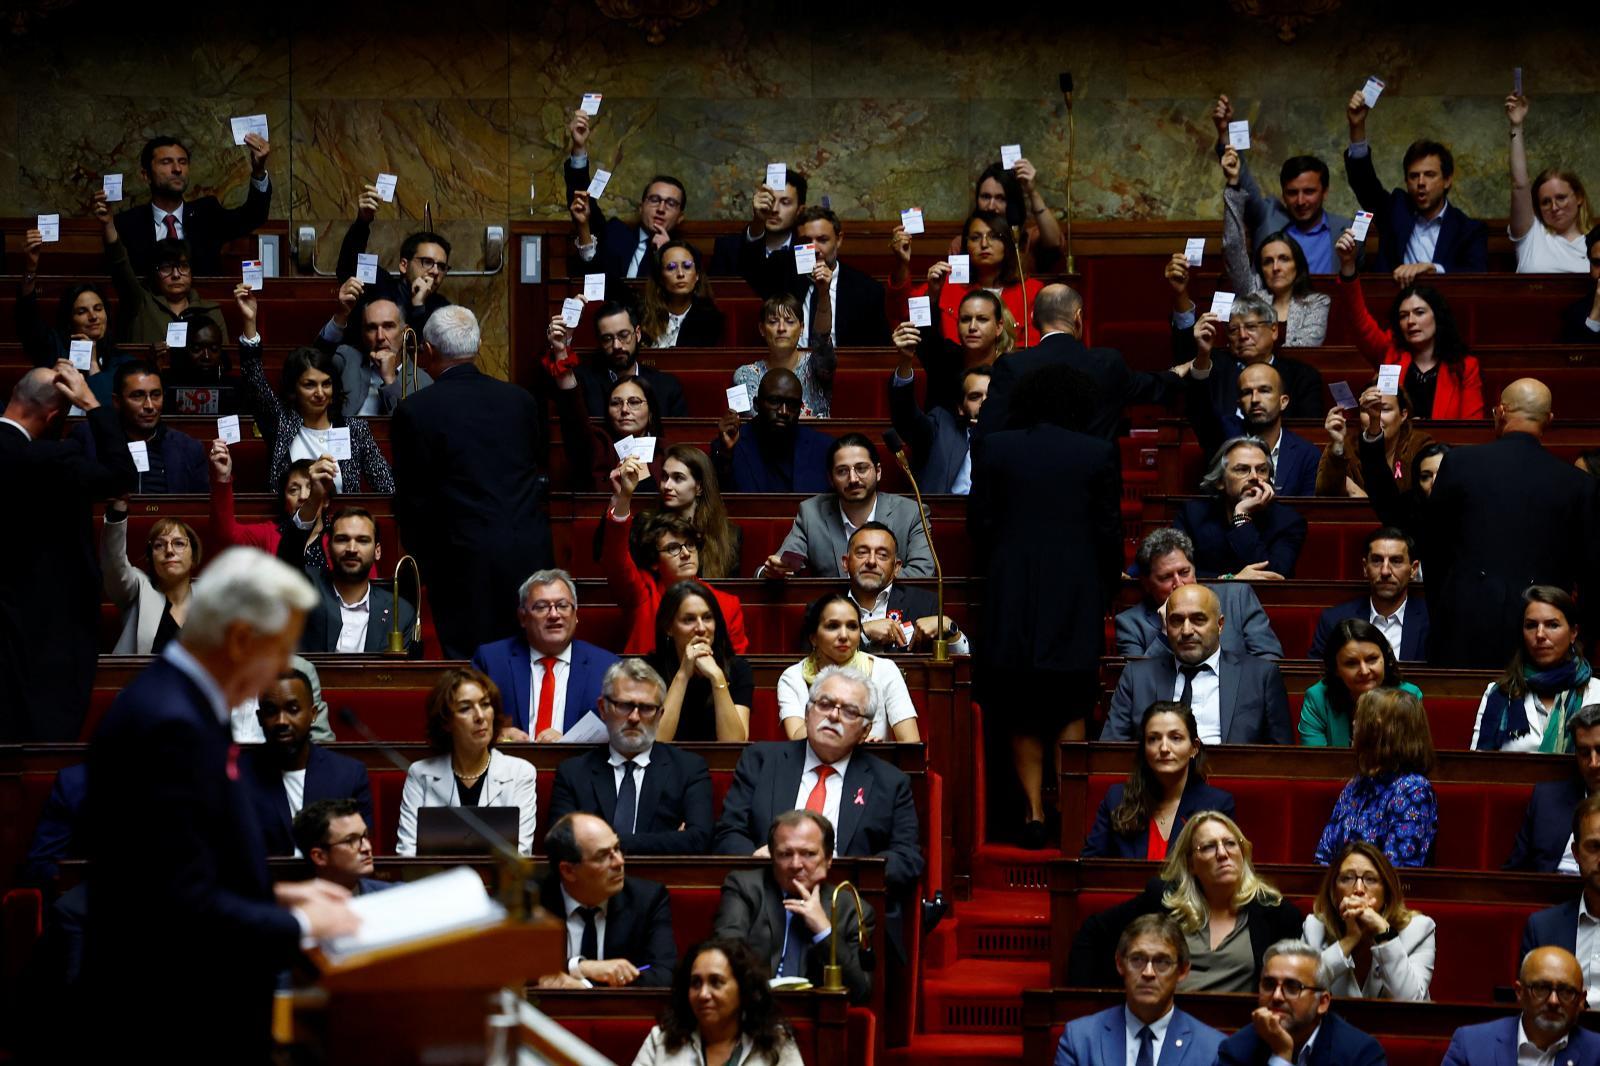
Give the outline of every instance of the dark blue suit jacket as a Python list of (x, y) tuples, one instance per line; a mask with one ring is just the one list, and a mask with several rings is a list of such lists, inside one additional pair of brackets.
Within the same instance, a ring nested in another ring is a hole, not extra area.
[(1505, 869), (1544, 872), (1555, 872), (1562, 859), (1568, 854), (1572, 813), (1588, 795), (1582, 778), (1575, 774), (1567, 779), (1540, 783), (1534, 789), (1511, 853), (1504, 865)]
[[(1512, 1016), (1456, 1029), (1440, 1066), (1517, 1066), (1517, 1053), (1519, 1016)], [(1595, 1066), (1600, 1063), (1600, 1036), (1578, 1024), (1570, 1031), (1567, 1045), (1557, 1057), (1555, 1062), (1577, 1066)]]
[[(1099, 805), (1095, 821), (1081, 853), (1084, 858), (1095, 857), (1144, 860), (1148, 858), (1148, 830), (1128, 835), (1113, 831), (1110, 820), (1111, 813), (1120, 805), (1124, 797), (1125, 785), (1120, 782), (1112, 785)], [(1186, 783), (1168, 840), (1176, 840), (1176, 835), (1194, 812), (1206, 810), (1219, 811), (1233, 818), (1236, 803), (1230, 793), (1208, 785), (1192, 772)]]
[[(654, 854), (689, 855), (709, 852), (714, 825), (712, 790), (707, 764), (701, 756), (658, 741), (651, 747), (649, 765), (638, 787), (634, 833), (618, 831), (622, 849), (627, 855)], [(569, 812), (582, 811), (600, 816), (614, 826), (617, 798), (615, 772), (609, 761), (610, 746), (601, 744), (576, 757), (565, 758), (558, 768), (546, 822), (547, 826)]]
[[(472, 666), (488, 675), (502, 691), (506, 713), (519, 730), (530, 731), (531, 674), (532, 652), (524, 636), (520, 635), (480, 646), (472, 657)], [(572, 643), (572, 659), (567, 683), (565, 704), (559, 725), (564, 733), (590, 712), (596, 710), (603, 677), (607, 669), (617, 661), (617, 655), (576, 638)]]
[[(210, 492), (209, 472), (206, 448), (197, 440), (182, 432), (162, 425), (156, 443), (166, 480), (166, 494), (206, 494)], [(96, 440), (85, 422), (74, 428), (71, 435), (81, 443), (88, 458), (92, 460), (97, 458)]]
[(81, 814), (87, 791), (87, 767), (81, 763), (59, 769), (38, 819), (21, 876), (28, 883), (44, 884), (54, 880), (58, 871), (58, 863), (63, 860), (81, 858), (83, 848)]
[[(1424, 662), (1426, 658), (1426, 646), (1429, 624), (1429, 617), (1425, 598), (1421, 596), (1412, 597), (1408, 595), (1405, 607), (1401, 644), (1397, 658), (1402, 661)], [(1370, 613), (1370, 597), (1361, 597), (1326, 609), (1320, 615), (1308, 655), (1312, 659), (1320, 659), (1333, 630), (1340, 622), (1350, 619), (1368, 620)]]
[[(1567, 902), (1535, 912), (1528, 917), (1521, 940), (1519, 956), (1525, 956), (1528, 952), (1540, 947), (1557, 946), (1575, 954), (1576, 948), (1576, 937), (1580, 897), (1575, 896)], [(1570, 814), (1563, 821), (1570, 826)]]
[[(1386, 1062), (1386, 1055), (1377, 1040), (1354, 1027), (1330, 1010), (1324, 1016), (1305, 1066), (1383, 1066)], [(1251, 1025), (1247, 1025), (1219, 1045), (1216, 1063), (1220, 1066), (1264, 1066), (1272, 1054)]]
[(1245, 565), (1265, 561), (1269, 570), (1291, 579), (1307, 532), (1306, 520), (1286, 504), (1276, 501), (1267, 506), (1265, 517), (1236, 527), (1225, 518), (1218, 498), (1185, 501), (1173, 525), (1190, 536), (1195, 545), (1194, 563), (1200, 577), (1209, 580), (1225, 573), (1236, 573)]
[(909, 444), (921, 489), (926, 493), (950, 493), (969, 452), (968, 428), (956, 414), (945, 408), (936, 406), (927, 411), (917, 408), (914, 384), (896, 385), (891, 378), (889, 386), (889, 404), (893, 426)]
[(828, 476), (828, 454), (832, 446), (832, 438), (803, 425), (797, 429), (788, 470), (770, 465), (757, 444), (755, 426), (746, 421), (736, 446), (730, 452), (724, 448), (720, 435), (712, 444), (711, 450), (723, 492), (801, 493), (812, 494), (830, 491), (831, 485)]
[[(1347, 151), (1344, 157), (1347, 179), (1361, 206), (1373, 213), (1380, 240), (1380, 254), (1373, 270), (1390, 272), (1403, 263), (1406, 250), (1417, 221), (1417, 215), (1410, 196), (1403, 187), (1386, 191), (1378, 178), (1370, 150), (1365, 156), (1352, 158)], [(1487, 226), (1481, 221), (1472, 219), (1453, 205), (1446, 205), (1433, 261), (1448, 273), (1483, 272), (1487, 271)]]
[[(1127, 1041), (1125, 1006), (1119, 1005), (1094, 1014), (1074, 1019), (1066, 1026), (1057, 1049), (1053, 1066), (1122, 1066), (1126, 1061)], [(1157, 1066), (1211, 1066), (1224, 1036), (1180, 1009), (1174, 1008), (1163, 1042)]]
[[(295, 847), (291, 831), (292, 821), (280, 770), (263, 745), (241, 750), (239, 757), (240, 779), (249, 789), (268, 854), (274, 856), (293, 856)], [(353, 799), (361, 806), (361, 813), (369, 828), (374, 825), (369, 778), (365, 765), (356, 759), (311, 744), (305, 779), (302, 808), (323, 799)]]
[[(668, 892), (662, 884), (629, 876), (625, 880), (623, 888), (606, 902), (606, 926), (602, 954), (607, 959), (626, 958), (637, 967), (650, 967), (640, 974), (633, 987), (667, 987), (671, 985), (677, 957)], [(553, 914), (565, 916), (565, 908), (558, 878), (546, 877), (541, 886), (541, 904)]]

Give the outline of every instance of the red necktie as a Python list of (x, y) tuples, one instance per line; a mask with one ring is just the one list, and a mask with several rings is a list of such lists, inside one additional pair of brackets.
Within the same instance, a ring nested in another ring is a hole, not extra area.
[(537, 738), (539, 734), (552, 727), (555, 690), (554, 668), (558, 660), (553, 657), (544, 657), (539, 660), (545, 669), (541, 684), (536, 724), (533, 736)]
[(820, 765), (815, 770), (817, 781), (806, 799), (805, 810), (820, 814), (824, 813), (826, 800), (826, 779), (834, 772), (830, 766)]
[(168, 213), (163, 220), (166, 228), (166, 235), (168, 239), (179, 239), (176, 219), (174, 214)]

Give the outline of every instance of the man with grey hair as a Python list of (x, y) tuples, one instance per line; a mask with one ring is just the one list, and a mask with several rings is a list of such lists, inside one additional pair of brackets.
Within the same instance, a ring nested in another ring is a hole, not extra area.
[[(1137, 549), (1135, 571), (1144, 594), (1141, 603), (1119, 613), (1115, 619), (1117, 654), (1127, 657), (1145, 657), (1168, 653), (1163, 607), (1176, 588), (1197, 582), (1192, 539), (1180, 531), (1167, 526), (1147, 534)], [(1217, 596), (1223, 616), (1229, 621), (1222, 634), (1223, 650), (1275, 659), (1283, 656), (1281, 644), (1253, 588), (1244, 582), (1218, 582), (1206, 586)]]
[(1329, 980), (1318, 950), (1302, 940), (1281, 940), (1268, 947), (1263, 957), (1257, 1008), (1251, 1015), (1251, 1024), (1220, 1044), (1216, 1060), (1219, 1066), (1381, 1066), (1387, 1061), (1380, 1043), (1330, 1012)]
[[(1320, 372), (1310, 364), (1276, 353), (1278, 316), (1271, 300), (1258, 292), (1239, 297), (1232, 303), (1226, 328), (1232, 352), (1213, 351), (1224, 330), (1222, 321), (1208, 310), (1195, 321), (1192, 313), (1174, 316), (1173, 357), (1175, 362), (1194, 361), (1189, 376), (1193, 388), (1207, 391), (1217, 415), (1229, 432), (1239, 432), (1245, 418), (1237, 391), (1238, 374), (1247, 366), (1266, 363), (1277, 370), (1282, 382), (1282, 393), (1299, 417), (1312, 417), (1326, 411), (1325, 386)], [(1180, 328), (1175, 324), (1181, 320), (1190, 324)]]
[(467, 659), (481, 645), (508, 637), (517, 627), (510, 592), (529, 573), (552, 564), (552, 546), (545, 501), (548, 438), (544, 406), (524, 389), (481, 373), (474, 365), (481, 340), (477, 320), (468, 309), (452, 305), (433, 312), (424, 330), (421, 357), (435, 384), (406, 398), (395, 411), (391, 428), (396, 486), (394, 509), (406, 545), (418, 561), (445, 657)]
[[(328, 882), (271, 883), (260, 825), (240, 774), (230, 732), (230, 708), (265, 689), (285, 670), (317, 595), (300, 572), (256, 549), (237, 546), (217, 556), (195, 588), (183, 633), (113, 701), (90, 746), (85, 822), (90, 866), (84, 978), (103, 1015), (87, 1039), (108, 1045), (170, 1005), (171, 989), (182, 988), (192, 1010), (181, 1042), (166, 1049), (176, 1061), (213, 1061), (221, 1048), (236, 1061), (266, 1061), (270, 1048), (272, 993), (279, 973), (295, 959), (302, 939), (352, 933), (360, 922), (348, 906), (349, 891)], [(163, 846), (151, 847), (152, 832), (158, 832)]]
[(593, 711), (602, 691), (603, 676), (618, 660), (611, 652), (575, 638), (579, 620), (578, 595), (574, 579), (563, 569), (544, 569), (529, 576), (517, 591), (517, 615), (522, 634), (482, 645), (473, 654), (472, 665), (489, 676), (502, 691), (508, 721), (499, 734), (502, 741), (555, 743)]
[(1229, 579), (1291, 579), (1307, 530), (1305, 519), (1289, 507), (1276, 501), (1273, 486), (1274, 468), (1266, 446), (1250, 437), (1234, 437), (1221, 444), (1201, 485), (1211, 496), (1183, 503), (1173, 525), (1191, 538), (1195, 549), (1194, 562), (1202, 577)]
[(791, 741), (751, 743), (741, 755), (717, 825), (714, 851), (719, 854), (770, 857), (764, 839), (775, 816), (792, 808), (819, 812), (836, 827), (835, 855), (884, 857), (891, 901), (887, 931), (898, 947), (903, 945), (897, 911), (901, 902), (909, 899), (926, 865), (919, 841), (918, 820), (907, 775), (886, 761), (859, 749), (877, 712), (877, 692), (866, 676), (853, 668), (830, 666), (820, 672), (807, 694), (805, 738)]
[(668, 685), (644, 659), (630, 658), (614, 661), (605, 673), (596, 709), (608, 733), (608, 743), (563, 761), (558, 768), (551, 803), (551, 818), (558, 819), (569, 812), (580, 811), (600, 816), (617, 832), (624, 854), (704, 854), (710, 849), (713, 827), (712, 791), (707, 764), (702, 757), (656, 740), (656, 731)]

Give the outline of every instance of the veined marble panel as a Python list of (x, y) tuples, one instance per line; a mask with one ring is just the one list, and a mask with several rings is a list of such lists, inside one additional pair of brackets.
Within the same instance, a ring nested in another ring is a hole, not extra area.
[(293, 78), (296, 99), (379, 99), (443, 98), (476, 99), (507, 96), (511, 45), (507, 26), (508, 0), (455, 0), (446, 7), (399, 6), (391, 12), (358, 5), (337, 8), (294, 33)]
[[(561, 219), (568, 217), (563, 170), (568, 154), (566, 125), (580, 98), (516, 99), (512, 101), (508, 200), (513, 218)], [(589, 145), (591, 174), (597, 168), (613, 172), (602, 205), (609, 216), (624, 217), (636, 211), (639, 193), (650, 177), (662, 170), (672, 172), (671, 165), (659, 165), (659, 102), (606, 95), (592, 128)], [(691, 184), (691, 217), (705, 217), (699, 213), (706, 201)]]

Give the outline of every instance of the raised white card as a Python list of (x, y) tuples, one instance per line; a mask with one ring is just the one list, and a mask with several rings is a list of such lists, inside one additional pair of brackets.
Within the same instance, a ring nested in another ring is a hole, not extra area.
[(108, 174), (103, 176), (102, 184), (107, 203), (123, 201), (123, 174), (118, 174)]
[(348, 461), (352, 459), (351, 432), (348, 426), (342, 427), (331, 427), (328, 431), (326, 440), (327, 454), (337, 461)]
[(809, 276), (815, 268), (817, 261), (816, 245), (807, 243), (794, 246), (794, 252), (795, 266), (797, 274)]
[(217, 418), (218, 439), (229, 445), (235, 445), (241, 443), (241, 431), (239, 415), (229, 415)]
[(377, 283), (378, 267), (378, 258), (377, 254), (361, 253), (357, 255), (356, 279), (365, 284), (373, 284)]
[(1205, 243), (1205, 238), (1186, 238), (1185, 256), (1187, 263), (1190, 267), (1198, 267), (1202, 266)]
[(37, 216), (37, 228), (40, 232), (42, 242), (47, 243), (60, 242), (60, 217), (58, 213), (51, 214), (41, 214)]
[(611, 172), (601, 169), (596, 169), (587, 190), (587, 194), (592, 200), (603, 196), (611, 177)]
[(568, 329), (575, 329), (579, 325), (583, 313), (584, 301), (581, 297), (570, 297), (563, 300), (562, 309), (562, 319)]
[(579, 110), (586, 115), (595, 116), (599, 113), (603, 97), (601, 93), (585, 93), (582, 97)]
[(782, 193), (786, 189), (788, 182), (786, 163), (768, 163), (766, 170), (765, 186), (776, 192)]
[(1370, 225), (1375, 216), (1370, 212), (1358, 211), (1352, 220), (1351, 233), (1358, 242), (1365, 241), (1367, 237)]
[(918, 297), (909, 297), (908, 302), (909, 321), (919, 327), (931, 327), (933, 323), (931, 308), (931, 299), (925, 295)]
[(187, 347), (187, 339), (188, 323), (182, 321), (168, 323), (166, 330), (166, 343), (169, 348), (179, 349)]
[(1225, 291), (1216, 291), (1209, 312), (1225, 323), (1229, 317), (1236, 297), (1234, 293)]
[(127, 446), (133, 461), (136, 470), (140, 473), (149, 472), (150, 468), (147, 442), (137, 440), (128, 442)]
[(265, 140), (269, 140), (267, 115), (263, 114), (234, 117), (230, 120), (235, 145), (245, 145), (245, 135), (253, 132)]
[(1397, 395), (1399, 391), (1402, 368), (1399, 364), (1388, 364), (1378, 368), (1378, 389), (1381, 395)]
[(1375, 76), (1369, 76), (1362, 91), (1366, 106), (1370, 109), (1376, 105), (1385, 87), (1385, 82)]
[(264, 275), (261, 261), (257, 260), (251, 261), (242, 261), (241, 268), (242, 283), (252, 290), (260, 290), (264, 288)]
[(1014, 169), (1015, 165), (1023, 156), (1021, 146), (1016, 144), (1000, 146), (1002, 169), (1009, 170)]
[(73, 366), (80, 371), (87, 371), (91, 369), (94, 346), (92, 341), (80, 339), (74, 339), (69, 342), (69, 357)]
[(570, 744), (596, 744), (606, 741), (609, 735), (606, 727), (594, 710), (590, 710), (576, 723), (561, 735), (558, 742)]
[(949, 282), (957, 284), (970, 284), (970, 256), (966, 254), (952, 254), (947, 258), (951, 268), (949, 276)]
[(729, 409), (741, 414), (752, 410), (748, 388), (742, 384), (726, 388), (726, 395)]
[(397, 183), (397, 175), (385, 173), (379, 173), (375, 182), (380, 199), (384, 202), (393, 202)]
[(901, 222), (904, 232), (908, 235), (917, 235), (925, 232), (924, 218), (922, 208), (914, 207), (901, 211)]
[(621, 438), (614, 442), (613, 447), (619, 462), (633, 456), (635, 449), (635, 438), (628, 436)]
[(1228, 128), (1229, 145), (1233, 148), (1241, 151), (1250, 149), (1251, 144), (1249, 124), (1247, 120), (1229, 121)]
[(1360, 406), (1349, 385), (1343, 381), (1334, 381), (1329, 383), (1329, 389), (1336, 404), (1340, 407), (1346, 409), (1354, 409)]
[(633, 455), (647, 465), (654, 461), (657, 439), (653, 436), (641, 436), (633, 438), (634, 445)]
[(606, 297), (606, 275), (603, 273), (585, 274), (583, 298), (587, 301), (604, 301)]

